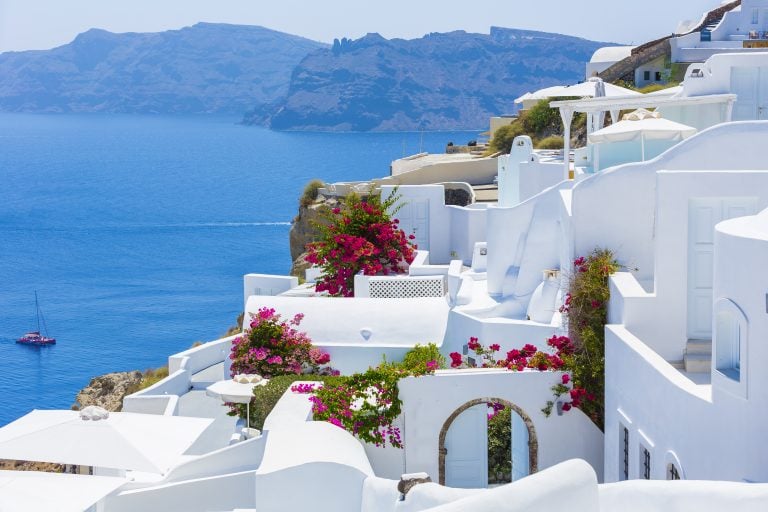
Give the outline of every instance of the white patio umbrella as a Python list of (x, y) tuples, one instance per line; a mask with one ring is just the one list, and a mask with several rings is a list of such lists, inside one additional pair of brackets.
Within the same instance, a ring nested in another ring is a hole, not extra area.
[(541, 89), (532, 93), (527, 93), (520, 97), (515, 99), (515, 103), (522, 103), (525, 101), (540, 100), (557, 97), (611, 97), (634, 96), (642, 95), (641, 93), (605, 82), (599, 78), (593, 77), (584, 82), (572, 85), (564, 86), (555, 86)]
[(253, 389), (258, 386), (266, 385), (269, 379), (264, 379), (256, 375), (242, 375), (228, 380), (218, 381), (206, 388), (206, 395), (220, 399), (224, 402), (228, 402), (246, 404), (247, 408), (247, 428), (250, 428), (250, 403), (253, 398)]
[[(657, 112), (650, 112), (644, 109), (640, 109), (634, 112), (627, 114), (618, 122), (596, 131), (588, 135), (588, 142), (595, 144), (612, 142), (633, 141), (640, 140), (642, 160), (645, 161), (645, 140), (664, 140), (677, 141), (685, 139), (693, 135), (697, 132), (696, 128), (662, 118)], [(599, 161), (598, 153), (595, 160)]]
[(38, 461), (158, 473), (163, 474), (171, 467), (182, 460), (182, 455), (214, 420), (210, 419), (131, 413), (110, 413), (104, 420), (82, 419), (78, 411), (60, 410), (35, 410), (0, 429), (0, 458), (4, 459)]
[(129, 480), (122, 478), (51, 473), (32, 471), (0, 471), (0, 511), (7, 512), (23, 511), (28, 512), (46, 512), (54, 510), (58, 512), (82, 512), (88, 510), (95, 504), (118, 489)]

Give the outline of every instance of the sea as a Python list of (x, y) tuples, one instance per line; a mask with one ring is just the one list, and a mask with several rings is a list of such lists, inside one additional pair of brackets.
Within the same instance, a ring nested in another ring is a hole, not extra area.
[[(216, 340), (231, 326), (242, 309), (242, 276), (249, 272), (287, 274), (291, 265), (288, 234), (304, 184), (316, 177), (328, 182), (362, 180), (388, 175), (391, 160), (422, 151), (442, 152), (449, 141), (459, 144), (477, 138), (478, 132), (326, 133), (309, 132), (279, 132), (241, 125), (234, 116), (75, 115), (0, 114), (0, 427), (34, 409), (71, 408), (77, 393), (92, 377), (110, 372), (152, 368), (165, 365), (169, 355), (189, 348), (194, 342)], [(54, 347), (33, 347), (14, 343), (25, 332), (36, 329), (35, 290), (49, 335), (58, 339)]]

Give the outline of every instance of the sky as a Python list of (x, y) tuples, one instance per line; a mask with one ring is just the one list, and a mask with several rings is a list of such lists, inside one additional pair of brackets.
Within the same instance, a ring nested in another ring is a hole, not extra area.
[(46, 49), (68, 43), (78, 34), (92, 28), (100, 28), (115, 32), (154, 32), (185, 27), (201, 21), (258, 25), (324, 42), (332, 42), (334, 38), (358, 38), (369, 32), (377, 32), (385, 37), (416, 38), (428, 33), (462, 30), (487, 34), (490, 26), (496, 26), (556, 32), (607, 42), (639, 44), (673, 32), (681, 20), (699, 20), (704, 12), (720, 4), (719, 0), (431, 0), (69, 0), (0, 0), (0, 52), (13, 50)]

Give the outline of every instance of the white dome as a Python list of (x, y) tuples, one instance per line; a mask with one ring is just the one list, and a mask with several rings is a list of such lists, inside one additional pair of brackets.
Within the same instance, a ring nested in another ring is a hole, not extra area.
[(617, 62), (625, 58), (629, 57), (634, 46), (614, 46), (599, 48), (592, 56), (590, 62), (594, 63), (597, 62)]

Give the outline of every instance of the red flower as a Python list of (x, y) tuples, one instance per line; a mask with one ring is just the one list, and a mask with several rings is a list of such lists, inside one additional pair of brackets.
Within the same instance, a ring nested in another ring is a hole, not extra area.
[(500, 350), (500, 345), (498, 344), (491, 344), (489, 347), (490, 350), (496, 352)]
[(570, 381), (570, 375), (568, 374), (563, 374), (562, 377), (562, 384), (567, 385)]

